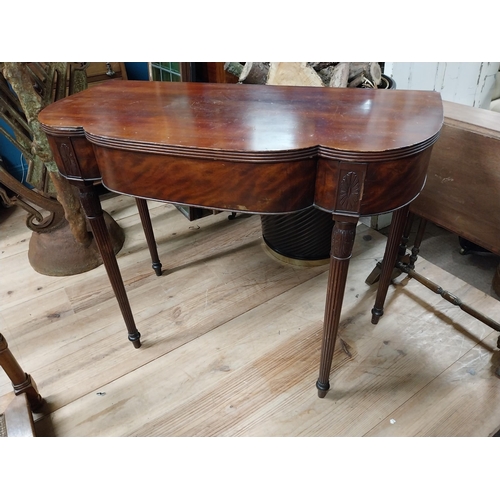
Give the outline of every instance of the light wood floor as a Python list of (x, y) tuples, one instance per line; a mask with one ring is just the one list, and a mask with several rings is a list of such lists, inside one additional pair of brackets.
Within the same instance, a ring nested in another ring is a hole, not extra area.
[[(27, 256), (30, 231), (24, 226), (24, 213), (20, 210), (3, 217), (0, 226), (0, 329), (24, 369), (32, 375), (47, 403), (44, 413), (35, 415), (38, 436), (490, 436), (500, 427), (500, 380), (495, 374), (500, 358), (495, 346), (498, 334), (416, 282), (401, 278), (389, 290), (385, 314), (376, 327), (369, 322), (376, 290), (364, 282), (383, 252), (386, 237), (360, 224), (352, 259), (341, 321), (341, 335), (351, 356), (337, 348), (331, 378), (332, 389), (324, 400), (317, 398), (316, 384), (328, 266), (302, 268), (276, 261), (263, 247), (258, 216), (241, 217), (229, 222), (225, 213), (191, 223), (169, 204), (149, 203), (165, 274), (156, 278), (152, 269), (134, 201), (120, 196), (104, 199), (104, 206), (126, 231), (126, 241), (118, 259), (144, 347), (133, 350), (102, 266), (87, 273), (66, 278), (42, 276), (31, 269)], [(499, 322), (499, 302), (420, 258), (416, 269)], [(0, 406), (10, 399), (11, 385), (6, 376), (0, 372)]]

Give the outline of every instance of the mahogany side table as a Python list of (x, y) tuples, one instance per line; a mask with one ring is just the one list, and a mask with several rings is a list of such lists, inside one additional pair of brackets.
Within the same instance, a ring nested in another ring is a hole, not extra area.
[(61, 174), (79, 188), (81, 202), (89, 221), (128, 331), (128, 338), (136, 348), (141, 347), (140, 338), (103, 219), (102, 209), (93, 183), (100, 180), (111, 191), (132, 196), (137, 199), (154, 263), (158, 261), (145, 200), (149, 199), (236, 212), (263, 214), (291, 213), (313, 206), (332, 214), (334, 221), (319, 376), (317, 383), (318, 395), (323, 398), (329, 389), (329, 377), (345, 288), (348, 267), (359, 217), (395, 211), (373, 314), (374, 323), (382, 313), (386, 294), (410, 202), (417, 197), (424, 184), (432, 147), (444, 122), (440, 93), (423, 91), (321, 88), (197, 83), (175, 83), (115, 80), (58, 101), (44, 109), (39, 116)]

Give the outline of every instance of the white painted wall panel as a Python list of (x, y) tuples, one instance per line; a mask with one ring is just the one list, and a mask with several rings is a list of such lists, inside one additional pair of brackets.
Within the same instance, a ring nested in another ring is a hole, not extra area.
[(433, 90), (440, 92), (444, 100), (455, 102), (476, 107), (488, 108), (491, 100), (491, 92), (500, 66), (499, 62), (431, 62), (427, 63), (421, 62), (390, 62), (385, 64), (384, 73), (393, 78), (398, 89)]

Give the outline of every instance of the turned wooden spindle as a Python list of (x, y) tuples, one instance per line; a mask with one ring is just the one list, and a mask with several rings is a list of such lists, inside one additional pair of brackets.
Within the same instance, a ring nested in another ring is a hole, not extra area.
[(4, 336), (0, 332), (0, 365), (3, 369), (11, 381), (16, 395), (25, 393), (31, 409), (34, 412), (38, 411), (43, 405), (44, 401), (38, 390), (34, 381), (30, 375), (25, 373), (10, 350), (7, 342)]

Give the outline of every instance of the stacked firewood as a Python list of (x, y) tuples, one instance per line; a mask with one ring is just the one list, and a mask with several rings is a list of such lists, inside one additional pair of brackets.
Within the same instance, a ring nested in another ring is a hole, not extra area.
[(263, 62), (249, 62), (243, 63), (225, 62), (225, 70), (239, 78), (239, 83), (252, 84), (283, 85), (317, 86), (332, 87), (358, 87), (377, 88), (382, 81), (382, 73), (379, 63), (375, 62), (298, 62), (294, 63), (286, 62), (271, 63)]

